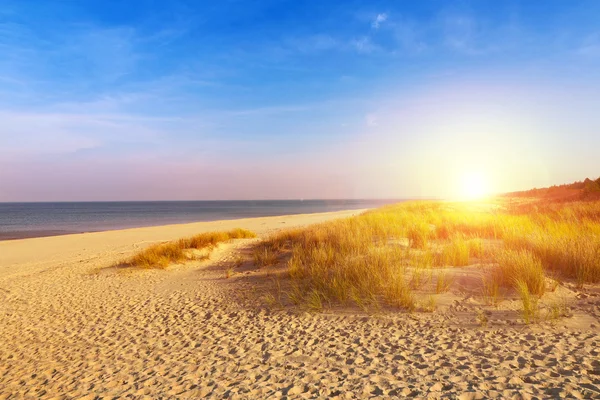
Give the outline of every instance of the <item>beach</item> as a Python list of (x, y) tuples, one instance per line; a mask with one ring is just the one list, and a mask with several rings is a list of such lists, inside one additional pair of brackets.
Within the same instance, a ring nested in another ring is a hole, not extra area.
[[(248, 268), (227, 280), (223, 267), (255, 242), (281, 229), (300, 227), (358, 214), (361, 210), (195, 223), (0, 242), (0, 398), (173, 398), (403, 398), (407, 397), (476, 399), (483, 398), (600, 398), (600, 331), (598, 324), (600, 309), (594, 293), (576, 299), (576, 319), (553, 326), (525, 327), (496, 320), (484, 328), (474, 322), (469, 295), (434, 313), (387, 313), (329, 312), (313, 314), (291, 309), (270, 309), (261, 303), (251, 276), (261, 273)], [(164, 270), (116, 269), (121, 260), (150, 245), (210, 231), (222, 231), (241, 227), (255, 232), (259, 238), (234, 240), (215, 249), (209, 259), (174, 265)]]

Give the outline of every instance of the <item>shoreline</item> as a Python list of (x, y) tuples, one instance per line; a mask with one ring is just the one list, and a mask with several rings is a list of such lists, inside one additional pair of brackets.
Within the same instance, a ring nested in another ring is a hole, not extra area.
[[(18, 231), (0, 232), (0, 242), (5, 241), (28, 239), (40, 238), (45, 237), (51, 237), (68, 235), (89, 233), (90, 232), (76, 231), (70, 231), (48, 230), (39, 230), (37, 231)], [(99, 232), (97, 231), (90, 231), (93, 232)]]
[(366, 208), (322, 213), (298, 214), (252, 218), (223, 220), (154, 226), (40, 237), (5, 240), (0, 240), (0, 278), (7, 275), (37, 272), (60, 265), (68, 265), (92, 259), (100, 259), (100, 263), (104, 266), (155, 243), (170, 241), (210, 231), (222, 231), (240, 228), (251, 230), (260, 236), (282, 229), (309, 225), (333, 219), (349, 217), (370, 210)]
[[(98, 209), (80, 206), (86, 203), (0, 203), (0, 241), (92, 233), (131, 229), (231, 220), (329, 213), (356, 210), (373, 209), (387, 204), (406, 201), (405, 199), (389, 200), (382, 199), (364, 200), (309, 200), (300, 202), (286, 201), (249, 201), (245, 202), (229, 201), (201, 202), (139, 202), (121, 203), (117, 202), (91, 203), (102, 205)], [(206, 208), (205, 204), (215, 204), (214, 208)], [(129, 204), (124, 209), (120, 204)], [(151, 206), (158, 204), (162, 207)]]
[(165, 224), (146, 224), (124, 227), (119, 227), (106, 229), (90, 230), (75, 230), (71, 231), (63, 230), (54, 230), (50, 229), (46, 230), (16, 231), (0, 232), (0, 242), (53, 237), (75, 235), (81, 235), (98, 233), (123, 231), (137, 229), (156, 228), (208, 223), (217, 223), (225, 221), (230, 221), (245, 220), (267, 218), (273, 218), (277, 217), (282, 218), (294, 216), (301, 216), (351, 212), (363, 212), (374, 208), (365, 208), (363, 209), (351, 209), (325, 212), (305, 213), (278, 215), (272, 215), (244, 218), (226, 218), (197, 221), (183, 222), (177, 222)]
[(93, 230), (59, 230), (55, 229), (39, 230), (33, 230), (29, 231), (25, 230), (13, 231), (4, 232), (0, 231), (0, 243), (4, 241), (10, 241), (45, 238), (67, 236), (92, 234), (112, 232), (130, 231), (140, 229), (159, 229), (165, 227), (183, 227), (195, 225), (208, 224), (238, 221), (247, 221), (271, 218), (277, 218), (300, 217), (315, 215), (328, 215), (340, 213), (344, 214), (350, 212), (361, 213), (375, 208), (367, 208), (355, 209), (351, 209), (309, 213), (296, 213), (280, 215), (271, 215), (243, 218), (225, 218), (184, 222), (177, 222), (162, 224), (145, 224), (132, 226)]

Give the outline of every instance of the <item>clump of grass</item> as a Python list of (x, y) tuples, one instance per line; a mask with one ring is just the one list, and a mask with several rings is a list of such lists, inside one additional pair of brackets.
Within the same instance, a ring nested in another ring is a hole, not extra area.
[(403, 277), (397, 277), (389, 283), (385, 289), (384, 295), (388, 303), (393, 306), (406, 310), (410, 312), (414, 311), (416, 307), (415, 299), (413, 294)]
[(527, 324), (537, 321), (539, 315), (538, 302), (538, 298), (530, 292), (529, 286), (526, 281), (522, 279), (518, 279), (516, 282), (516, 287), (523, 304), (522, 315), (525, 322)]
[(450, 231), (447, 225), (442, 225), (440, 226), (436, 226), (435, 232), (436, 236), (437, 239), (442, 240), (448, 240), (450, 237)]
[(431, 295), (430, 294), (422, 304), (422, 308), (424, 312), (433, 313), (436, 309), (436, 300), (434, 296)]
[(167, 243), (154, 245), (134, 255), (129, 259), (123, 263), (125, 266), (129, 266), (143, 268), (166, 268), (171, 263), (182, 261), (186, 258), (184, 250), (177, 241), (173, 243)]
[(447, 292), (453, 283), (454, 281), (453, 277), (449, 276), (448, 272), (442, 271), (437, 274), (436, 285), (436, 294)]
[(485, 255), (485, 250), (481, 239), (479, 238), (472, 238), (466, 242), (468, 249), (468, 253), (470, 257), (483, 258)]
[(482, 279), (483, 297), (487, 305), (492, 305), (497, 306), (502, 300), (499, 283), (499, 281), (494, 279), (490, 276), (484, 276)]
[(499, 285), (512, 287), (518, 289), (518, 282), (525, 284), (529, 293), (538, 296), (542, 296), (545, 291), (545, 276), (542, 264), (539, 258), (527, 250), (505, 250), (498, 253), (497, 257), (498, 265), (492, 272), (492, 280), (496, 281)]
[(236, 256), (233, 261), (228, 265), (227, 266), (225, 270), (225, 278), (228, 279), (234, 275), (235, 271), (235, 269), (240, 267), (242, 266), (244, 262), (244, 258), (240, 255)]
[(278, 264), (278, 255), (271, 247), (267, 246), (259, 246), (254, 250), (253, 255), (255, 265), (260, 268), (272, 266)]
[(549, 292), (553, 292), (552, 293), (556, 291), (560, 285), (560, 280), (556, 278), (551, 278), (551, 286), (550, 284)]
[(306, 305), (309, 311), (314, 312), (321, 312), (323, 309), (322, 295), (318, 290), (314, 289), (310, 291), (306, 297)]
[(169, 264), (182, 261), (187, 259), (185, 250), (194, 249), (206, 249), (210, 250), (220, 243), (231, 239), (250, 238), (256, 237), (255, 233), (242, 229), (236, 229), (226, 232), (210, 232), (197, 235), (192, 237), (155, 245), (149, 247), (134, 255), (120, 264), (121, 266), (145, 268), (166, 268)]
[(547, 311), (546, 320), (555, 321), (562, 318), (569, 316), (570, 312), (567, 302), (564, 299), (550, 304)]
[(287, 293), (290, 300), (294, 305), (300, 305), (303, 303), (304, 299), (303, 291), (297, 284), (293, 284), (291, 287), (290, 291)]
[(469, 247), (466, 241), (462, 238), (456, 237), (448, 244), (443, 247), (442, 252), (440, 257), (441, 261), (437, 264), (448, 266), (465, 266), (469, 264)]
[(427, 224), (419, 223), (421, 224), (416, 223), (409, 229), (407, 234), (409, 242), (409, 247), (417, 249), (423, 249), (427, 247), (429, 237), (430, 233), (430, 229)]
[(272, 293), (268, 293), (263, 296), (263, 300), (266, 305), (270, 308), (276, 308), (277, 306), (281, 306), (281, 305), (276, 298)]
[(600, 282), (600, 223), (591, 221), (580, 220), (570, 217), (574, 220), (557, 221), (548, 218), (537, 222), (541, 225), (535, 231), (523, 234), (515, 233), (506, 238), (506, 246), (515, 249), (527, 250), (539, 257), (546, 268), (565, 277), (575, 279), (580, 288), (586, 283), (593, 283)]
[(480, 310), (477, 311), (477, 314), (476, 319), (480, 326), (485, 327), (488, 325), (489, 319), (485, 311), (480, 309)]

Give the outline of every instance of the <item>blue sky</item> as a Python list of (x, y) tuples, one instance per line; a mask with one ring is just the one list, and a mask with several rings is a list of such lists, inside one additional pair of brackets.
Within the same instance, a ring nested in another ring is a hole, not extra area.
[(600, 116), (600, 2), (596, 1), (218, 1), (3, 1), (0, 9), (0, 201), (81, 200), (303, 198), (453, 196), (462, 175), (481, 171), (494, 191), (506, 191), (600, 176)]

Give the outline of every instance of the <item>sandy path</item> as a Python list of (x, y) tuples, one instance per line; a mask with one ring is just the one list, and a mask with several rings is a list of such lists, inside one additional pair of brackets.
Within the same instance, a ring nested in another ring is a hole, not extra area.
[[(21, 260), (29, 273), (14, 273), (14, 267), (0, 277), (0, 398), (81, 397), (133, 397), (294, 398), (336, 397), (351, 398), (422, 396), (432, 398), (507, 398), (600, 397), (600, 336), (598, 332), (561, 329), (538, 331), (509, 328), (484, 330), (453, 325), (445, 315), (394, 315), (366, 317), (297, 314), (249, 308), (234, 300), (252, 291), (242, 279), (224, 279), (222, 272), (211, 265), (230, 256), (248, 242), (240, 240), (216, 252), (209, 263), (175, 267), (167, 271), (89, 274), (107, 260), (87, 252), (83, 263), (71, 263), (79, 249), (73, 249), (63, 262), (59, 257), (47, 262)], [(134, 235), (119, 246), (118, 254), (144, 238)], [(118, 256), (98, 244), (96, 251), (110, 259)], [(171, 233), (147, 234), (148, 241)], [(263, 233), (277, 225), (266, 224)], [(234, 226), (250, 227), (241, 223), (230, 223)]]

